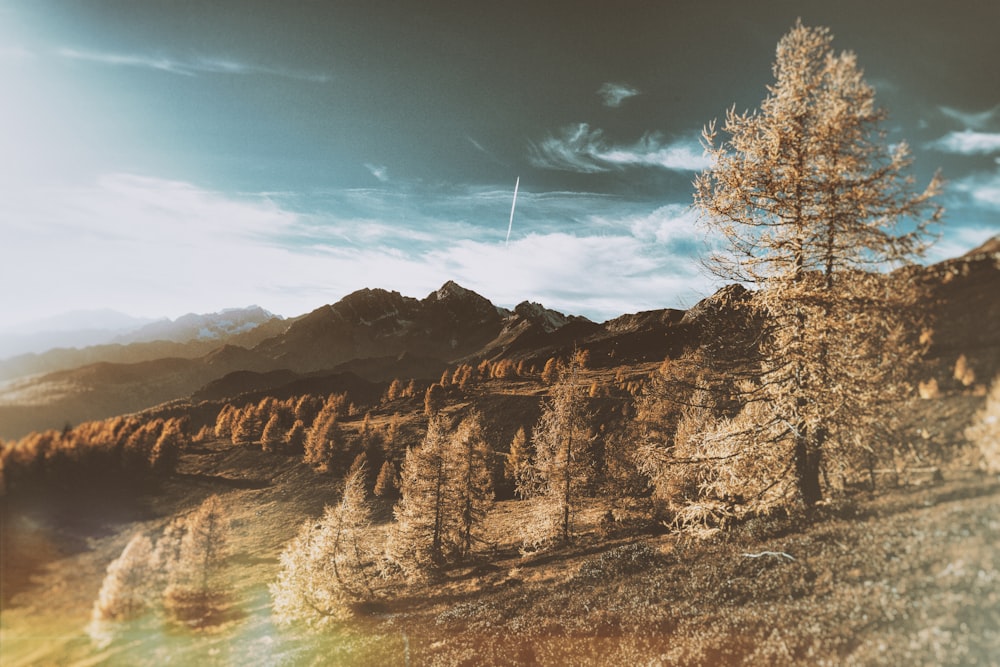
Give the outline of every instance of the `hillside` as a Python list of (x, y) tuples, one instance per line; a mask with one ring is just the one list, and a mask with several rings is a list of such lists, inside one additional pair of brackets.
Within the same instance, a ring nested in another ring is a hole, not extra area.
[[(698, 542), (673, 534), (648, 518), (646, 500), (593, 497), (580, 514), (573, 544), (534, 555), (518, 554), (519, 526), (530, 517), (529, 504), (515, 500), (498, 501), (488, 516), (488, 543), (478, 558), (372, 605), (331, 632), (316, 634), (276, 626), (267, 585), (277, 577), (279, 553), (303, 520), (316, 516), (339, 496), (338, 480), (288, 456), (214, 439), (185, 450), (174, 474), (136, 492), (109, 489), (82, 497), (22, 494), (3, 508), (3, 648), (5, 666), (89, 662), (154, 666), (168, 659), (186, 664), (469, 664), (649, 664), (970, 664), (987, 662), (1000, 651), (1000, 578), (993, 551), (999, 537), (1000, 483), (956, 464), (942, 467), (943, 483), (921, 474), (884, 482), (874, 499), (862, 490), (832, 500), (807, 522), (795, 517), (755, 521), (713, 540)], [(220, 626), (197, 631), (150, 616), (108, 647), (96, 646), (84, 632), (105, 568), (137, 530), (153, 533), (212, 493), (222, 496), (231, 526), (226, 613)], [(518, 424), (534, 423), (544, 390), (536, 381), (487, 382), (449, 405), (449, 414), (461, 414), (474, 404), (482, 412), (492, 441), (507, 442)], [(936, 426), (954, 449), (978, 399), (960, 392), (912, 405), (914, 427)], [(418, 443), (426, 423), (419, 399), (401, 399), (371, 410), (371, 427), (379, 429), (401, 416), (399, 448)], [(622, 398), (608, 397), (592, 404), (602, 424), (620, 419)], [(611, 369), (588, 370), (584, 382), (615, 383)], [(358, 415), (342, 423), (348, 434), (358, 434), (363, 422)], [(377, 529), (388, 529), (389, 507), (383, 505)], [(631, 370), (640, 376), (651, 368), (638, 365)]]

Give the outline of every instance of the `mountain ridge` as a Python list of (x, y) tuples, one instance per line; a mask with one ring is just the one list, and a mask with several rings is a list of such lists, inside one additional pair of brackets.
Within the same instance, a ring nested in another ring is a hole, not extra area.
[[(598, 324), (580, 316), (566, 315), (525, 300), (512, 310), (499, 307), (480, 295), (450, 280), (421, 300), (378, 288), (361, 289), (298, 318), (282, 321), (280, 331), (247, 346), (226, 343), (192, 358), (147, 359), (135, 367), (104, 362), (17, 381), (0, 388), (0, 437), (18, 437), (26, 432), (143, 409), (170, 400), (220, 399), (249, 391), (265, 391), (326, 374), (349, 373), (376, 385), (396, 377), (435, 380), (446, 369), (460, 364), (507, 359), (537, 365), (548, 359), (586, 349), (595, 368), (654, 362), (676, 357), (699, 342), (705, 323), (732, 306), (745, 289), (729, 284), (686, 310), (662, 309), (626, 314)], [(931, 286), (936, 317), (935, 338), (925, 364), (945, 382), (958, 354), (965, 354), (979, 374), (979, 382), (990, 380), (1000, 367), (1000, 304), (994, 295), (1000, 293), (1000, 254), (981, 252), (911, 269)]]

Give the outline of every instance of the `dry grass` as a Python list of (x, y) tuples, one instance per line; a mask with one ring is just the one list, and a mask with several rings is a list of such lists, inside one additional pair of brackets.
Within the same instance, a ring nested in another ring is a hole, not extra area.
[[(10, 506), (4, 519), (5, 589), (0, 660), (5, 665), (64, 664), (160, 664), (168, 659), (181, 664), (402, 664), (408, 656), (412, 665), (501, 664), (579, 665), (630, 664), (969, 664), (994, 662), (1000, 654), (1000, 574), (995, 546), (1000, 539), (1000, 487), (995, 478), (949, 469), (943, 483), (891, 489), (871, 501), (865, 494), (824, 506), (810, 522), (797, 517), (755, 521), (704, 542), (682, 541), (641, 520), (641, 508), (615, 508), (624, 523), (601, 525), (609, 505), (596, 499), (582, 512), (574, 543), (522, 559), (517, 550), (522, 503), (499, 502), (489, 519), (490, 543), (478, 561), (448, 571), (442, 580), (399, 591), (395, 598), (362, 610), (356, 620), (322, 636), (282, 630), (272, 623), (266, 585), (276, 578), (278, 553), (306, 516), (319, 516), (324, 504), (337, 500), (336, 482), (284, 457), (212, 443), (184, 457), (180, 472), (156, 493), (138, 498), (131, 508)], [(234, 545), (230, 568), (229, 608), (218, 627), (193, 631), (151, 616), (124, 627), (109, 648), (98, 651), (83, 632), (105, 568), (136, 530), (157, 531), (173, 514), (190, 510), (212, 492), (220, 492), (233, 518)], [(746, 557), (764, 551), (787, 552), (794, 560), (778, 556)]]

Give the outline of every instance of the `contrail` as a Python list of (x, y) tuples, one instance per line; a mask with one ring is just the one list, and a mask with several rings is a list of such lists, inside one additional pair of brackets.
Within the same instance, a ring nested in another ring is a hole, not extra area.
[(516, 180), (513, 198), (509, 224), (506, 238), (505, 243), (505, 248), (508, 245), (511, 232), (518, 191), (519, 183), (519, 175)]

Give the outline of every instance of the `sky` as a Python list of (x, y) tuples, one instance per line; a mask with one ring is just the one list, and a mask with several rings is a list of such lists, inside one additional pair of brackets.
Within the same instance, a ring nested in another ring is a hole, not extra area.
[[(364, 287), (382, 287), (420, 298), (451, 279), (507, 308), (527, 299), (599, 321), (632, 311), (689, 306), (718, 287), (696, 261), (711, 241), (691, 206), (694, 176), (708, 165), (698, 139), (703, 126), (730, 108), (755, 109), (767, 93), (776, 44), (797, 20), (831, 28), (836, 49), (854, 51), (888, 116), (888, 141), (907, 140), (916, 159), (912, 173), (921, 186), (940, 168), (947, 181), (945, 227), (927, 262), (961, 254), (1000, 231), (1000, 4), (994, 0), (736, 1), (653, 0), (536, 2), (181, 0), (0, 0), (0, 330), (70, 311), (109, 309), (141, 317), (168, 317), (256, 304), (283, 316), (298, 316)], [(521, 180), (511, 232), (507, 240), (514, 184)]]

